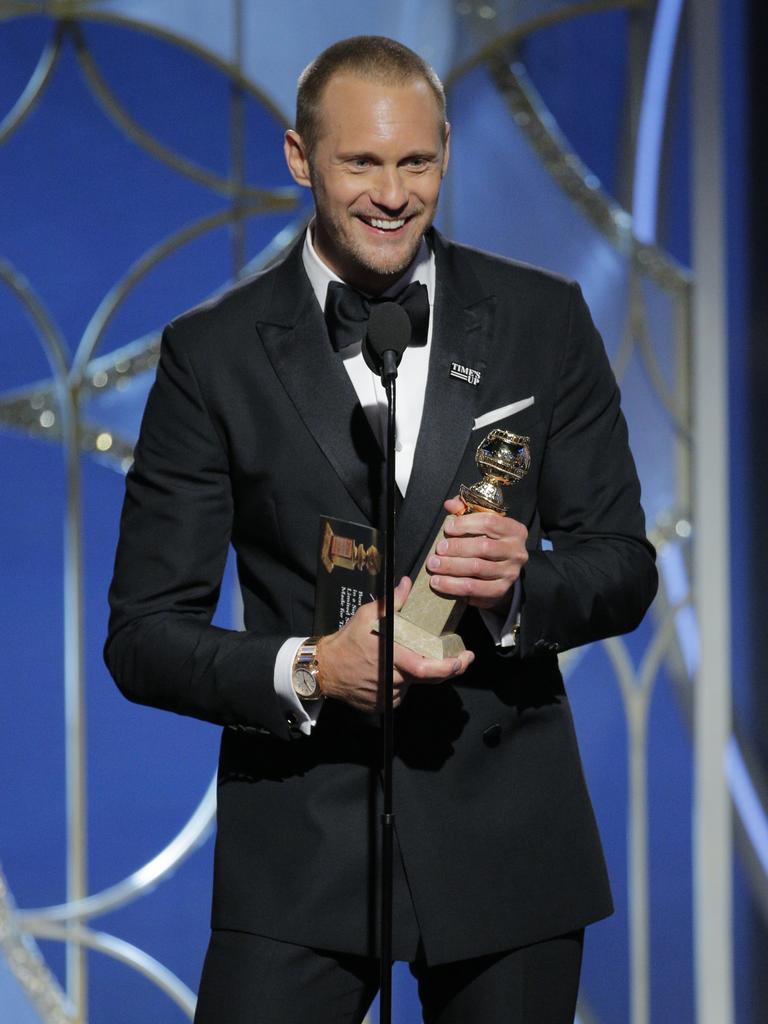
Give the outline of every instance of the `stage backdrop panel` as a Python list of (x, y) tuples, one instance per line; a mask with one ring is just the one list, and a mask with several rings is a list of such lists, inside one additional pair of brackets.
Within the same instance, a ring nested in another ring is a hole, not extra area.
[[(568, 654), (562, 660), (608, 860), (618, 912), (589, 932), (580, 1005), (582, 1022), (693, 1020), (690, 713), (697, 660), (696, 624), (690, 608), (691, 463), (690, 350), (691, 275), (688, 271), (687, 43), (676, 6), (661, 1), (666, 23), (632, 0), (583, 4), (540, 0), (485, 2), (312, 2), (191, 4), (175, 0), (19, 4), (0, 0), (0, 435), (3, 667), (0, 814), (0, 1017), (15, 1021), (188, 1021), (207, 939), (218, 729), (131, 705), (121, 698), (100, 661), (123, 481), (157, 359), (160, 332), (166, 320), (266, 264), (301, 232), (312, 206), (282, 165), (281, 132), (291, 122), (296, 76), (314, 54), (338, 37), (365, 32), (394, 35), (427, 56), (447, 82), (453, 150), (438, 223), (452, 238), (542, 265), (581, 282), (620, 382), (653, 540), (659, 546), (662, 587), (657, 603), (637, 634)], [(417, 1020), (415, 989), (406, 970), (397, 970), (395, 1019)], [(236, 580), (229, 566), (217, 622), (239, 624)]]

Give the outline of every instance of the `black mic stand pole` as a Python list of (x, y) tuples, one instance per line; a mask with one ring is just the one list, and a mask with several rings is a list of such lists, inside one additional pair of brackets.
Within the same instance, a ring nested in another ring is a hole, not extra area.
[(394, 612), (395, 521), (395, 418), (397, 365), (411, 338), (411, 322), (406, 311), (396, 303), (387, 301), (374, 306), (370, 312), (367, 332), (362, 351), (368, 367), (380, 376), (387, 395), (388, 414), (385, 452), (386, 470), (385, 505), (385, 611), (383, 619), (384, 656), (382, 730), (383, 786), (380, 923), (380, 1024), (391, 1024), (392, 988), (393, 859), (395, 818), (393, 808), (393, 730)]
[(380, 1024), (390, 1024), (392, 1004), (392, 939), (394, 831), (395, 817), (393, 809), (393, 728), (394, 610), (395, 494), (395, 437), (396, 379), (397, 371), (395, 366), (394, 372), (382, 374), (388, 404), (386, 458), (386, 510), (385, 585), (383, 705), (383, 781), (382, 848), (380, 960)]

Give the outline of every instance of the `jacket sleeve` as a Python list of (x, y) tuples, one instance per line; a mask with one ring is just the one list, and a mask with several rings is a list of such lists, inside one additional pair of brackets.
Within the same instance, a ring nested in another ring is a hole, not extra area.
[(551, 540), (553, 551), (533, 551), (523, 574), (524, 602), (520, 635), (520, 656), (566, 649), (636, 628), (653, 599), (658, 585), (654, 549), (646, 539), (644, 515), (640, 503), (640, 487), (628, 442), (627, 427), (620, 409), (620, 394), (602, 342), (577, 285), (572, 285), (567, 340), (557, 378), (556, 392), (539, 481), (538, 508), (542, 534)]
[(274, 690), (273, 672), (277, 652), (286, 637), (223, 629), (210, 625), (219, 595), (232, 527), (233, 507), (226, 441), (214, 424), (182, 339), (183, 327), (170, 326), (164, 333), (156, 380), (148, 398), (132, 468), (128, 473), (110, 601), (111, 613), (104, 658), (121, 692), (130, 700), (221, 724), (263, 729), (287, 739), (290, 732)]

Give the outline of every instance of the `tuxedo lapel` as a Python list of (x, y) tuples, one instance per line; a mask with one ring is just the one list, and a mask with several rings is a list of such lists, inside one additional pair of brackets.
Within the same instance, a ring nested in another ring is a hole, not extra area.
[(301, 255), (304, 236), (288, 255), (284, 263), (274, 273), (274, 284), (268, 308), (258, 319), (256, 326), (274, 371), (312, 436), (368, 522), (378, 524), (381, 498), (382, 455), (343, 364), (331, 347), (322, 313), (303, 269)]
[[(485, 294), (480, 283), (458, 253), (435, 232), (433, 237), (436, 266), (436, 291), (427, 387), (421, 425), (409, 484), (397, 521), (397, 575), (415, 570), (415, 563), (444, 516), (443, 501), (452, 494), (450, 489), (471, 436), (474, 419), (481, 404), (487, 349), (493, 328), (495, 297)], [(453, 363), (479, 371), (480, 383), (475, 386), (450, 374)], [(473, 484), (475, 478), (461, 482)]]

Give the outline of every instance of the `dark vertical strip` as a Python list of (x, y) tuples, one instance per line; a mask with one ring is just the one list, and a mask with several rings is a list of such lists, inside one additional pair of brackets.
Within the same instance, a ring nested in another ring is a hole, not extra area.
[[(750, 564), (752, 568), (749, 590), (751, 607), (754, 703), (753, 740), (757, 745), (764, 765), (768, 767), (768, 641), (765, 636), (768, 619), (768, 583), (766, 579), (768, 562), (768, 467), (765, 462), (768, 451), (768, 278), (766, 248), (768, 241), (768, 138), (765, 127), (765, 112), (768, 101), (768, 36), (765, 0), (751, 0), (747, 36), (749, 73), (745, 100), (748, 127), (746, 179), (748, 200), (746, 222), (748, 293), (748, 373), (750, 421), (749, 446), (752, 520), (750, 534), (745, 540), (751, 551)], [(738, 54), (734, 54), (732, 64), (739, 67)]]
[[(230, 80), (230, 179), (233, 185), (232, 206), (235, 215), (231, 224), (232, 277), (236, 280), (242, 272), (246, 262), (246, 248), (244, 207), (242, 190), (245, 180), (246, 97), (241, 83), (234, 75)], [(244, 12), (242, 0), (233, 0), (232, 12), (234, 39), (234, 58), (237, 75), (243, 75), (244, 21)]]
[(383, 374), (387, 397), (388, 409), (386, 459), (386, 511), (385, 560), (385, 591), (383, 705), (382, 724), (383, 792), (382, 837), (381, 926), (380, 961), (380, 1024), (390, 1024), (392, 1012), (392, 930), (393, 908), (393, 858), (395, 817), (393, 799), (393, 761), (394, 739), (393, 696), (395, 524), (395, 504), (396, 484), (395, 471), (396, 385), (393, 376), (386, 380)]
[[(740, 552), (733, 570), (734, 618), (734, 674), (738, 723), (749, 738), (756, 772), (768, 778), (768, 644), (765, 625), (768, 620), (768, 588), (765, 568), (768, 563), (768, 469), (765, 462), (768, 449), (768, 278), (765, 247), (768, 236), (768, 143), (763, 115), (768, 101), (768, 21), (764, 0), (728, 0), (729, 22), (726, 56), (728, 98), (728, 157), (734, 175), (728, 185), (730, 209), (729, 266), (731, 271), (732, 419), (734, 462), (732, 484), (735, 529), (741, 528), (740, 541), (733, 547)], [(743, 988), (736, 993), (740, 1021), (768, 1020), (768, 978), (764, 969), (765, 950), (768, 946), (768, 925), (752, 892), (746, 898), (747, 886), (736, 886), (746, 904), (736, 916), (741, 938), (744, 965)]]

